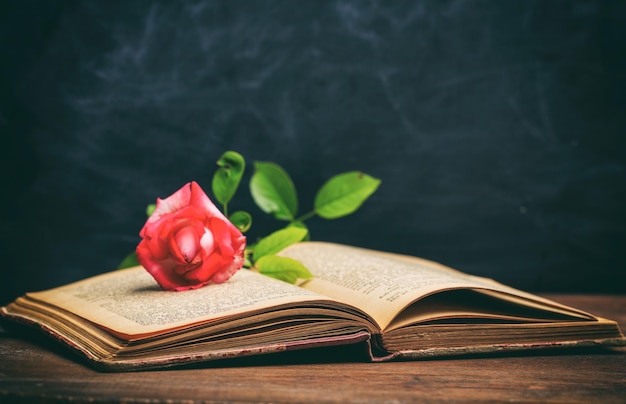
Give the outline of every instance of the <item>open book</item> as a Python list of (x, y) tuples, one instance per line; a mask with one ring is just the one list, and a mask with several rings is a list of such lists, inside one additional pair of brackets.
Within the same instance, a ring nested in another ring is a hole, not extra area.
[(97, 368), (113, 371), (166, 367), (186, 363), (315, 347), (359, 343), (367, 347), (371, 361), (379, 361), (563, 346), (624, 345), (626, 341), (616, 323), (501, 284), (489, 279), (468, 275), (436, 263), (418, 258), (328, 243), (304, 242), (289, 247), (279, 254), (300, 260), (315, 277), (297, 286), (273, 279), (248, 270), (241, 270), (225, 283), (182, 292), (163, 292), (147, 272), (140, 267), (115, 271), (46, 291), (28, 294), (0, 309), (5, 318), (37, 326), (87, 357)]

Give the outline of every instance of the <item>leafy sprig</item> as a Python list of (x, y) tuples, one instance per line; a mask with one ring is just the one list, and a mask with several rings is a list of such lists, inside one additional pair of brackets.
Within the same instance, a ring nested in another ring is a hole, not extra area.
[[(337, 219), (353, 213), (377, 190), (381, 181), (362, 172), (352, 171), (339, 174), (332, 177), (317, 191), (313, 203), (313, 209), (299, 216), (299, 202), (296, 188), (291, 178), (283, 168), (272, 162), (255, 162), (249, 185), (250, 194), (260, 210), (278, 220), (287, 222), (285, 227), (270, 234), (247, 246), (245, 267), (255, 270), (265, 275), (294, 284), (299, 279), (308, 279), (313, 276), (299, 261), (276, 255), (280, 251), (295, 243), (310, 239), (309, 229), (304, 222), (316, 216), (326, 219)], [(252, 215), (242, 210), (229, 214), (229, 204), (239, 188), (246, 166), (244, 157), (235, 151), (226, 151), (217, 162), (218, 167), (212, 179), (212, 192), (215, 200), (221, 205), (224, 214), (243, 234), (252, 227)], [(133, 253), (124, 259), (119, 268), (138, 265)], [(154, 210), (154, 205), (148, 205), (147, 212), (149, 217)]]

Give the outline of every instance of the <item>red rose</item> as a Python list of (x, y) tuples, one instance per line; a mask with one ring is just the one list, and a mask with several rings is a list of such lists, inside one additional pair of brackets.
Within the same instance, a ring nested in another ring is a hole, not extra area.
[(156, 208), (139, 233), (142, 239), (136, 249), (138, 261), (155, 279), (163, 289), (179, 291), (198, 288), (209, 283), (221, 283), (229, 279), (244, 263), (245, 236), (222, 214), (196, 182), (190, 182), (166, 199), (157, 199)]

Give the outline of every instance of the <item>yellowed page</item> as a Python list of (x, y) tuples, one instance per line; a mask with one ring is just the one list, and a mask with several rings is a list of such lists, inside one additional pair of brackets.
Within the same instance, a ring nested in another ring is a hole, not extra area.
[(539, 309), (544, 309), (548, 308), (556, 313), (577, 317), (583, 319), (596, 320), (597, 318), (591, 314), (576, 308), (564, 305), (559, 303), (500, 283), (492, 279), (468, 274), (462, 272), (433, 261), (426, 260), (422, 258), (393, 253), (374, 251), (378, 254), (405, 261), (409, 263), (416, 263), (421, 265), (439, 269), (444, 272), (455, 273), (467, 278), (475, 280), (490, 287), (483, 289), (482, 293), (493, 295), (508, 301)]
[(135, 335), (175, 328), (193, 323), (259, 310), (286, 303), (329, 299), (306, 290), (247, 270), (240, 270), (227, 282), (197, 289), (179, 292), (163, 291), (143, 268), (137, 267), (105, 274), (47, 291), (28, 294), (31, 298), (47, 302), (72, 312), (88, 320), (122, 334)]
[(436, 263), (421, 259), (329, 243), (308, 242), (294, 245), (287, 248), (280, 254), (299, 260), (312, 272), (314, 278), (302, 285), (303, 288), (328, 296), (345, 303), (350, 304), (370, 314), (382, 329), (386, 328), (397, 314), (417, 299), (439, 291), (460, 288), (472, 288), (493, 290), (505, 293), (515, 293), (515, 289), (510, 288), (486, 278), (471, 276)]

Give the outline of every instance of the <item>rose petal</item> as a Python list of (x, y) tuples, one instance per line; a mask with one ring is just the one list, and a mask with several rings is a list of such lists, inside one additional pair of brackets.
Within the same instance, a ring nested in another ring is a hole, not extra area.
[(181, 290), (194, 289), (211, 282), (220, 283), (230, 278), (243, 264), (246, 238), (219, 210), (207, 196), (197, 183), (191, 181), (169, 197), (157, 200), (157, 207), (140, 232), (142, 239), (136, 250), (140, 262), (165, 290)]
[(174, 212), (184, 207), (189, 205), (191, 193), (191, 183), (187, 183), (187, 184), (165, 199), (157, 198), (156, 208), (152, 214), (148, 219), (148, 222), (155, 221), (159, 219), (162, 216), (169, 213)]
[(190, 183), (190, 194), (189, 205), (199, 208), (206, 212), (211, 216), (220, 218), (226, 220), (226, 218), (210, 199), (198, 184), (195, 181)]
[(234, 254), (234, 250), (232, 244), (231, 230), (227, 223), (231, 222), (226, 222), (218, 218), (211, 218), (208, 224), (215, 240), (215, 244), (217, 245), (219, 249), (221, 254), (227, 256), (231, 256)]
[(185, 274), (185, 279), (198, 282), (211, 280), (212, 276), (226, 265), (229, 264), (218, 254), (211, 254), (205, 258), (201, 265)]
[(181, 285), (181, 281), (185, 282), (183, 279), (174, 273), (173, 269), (175, 265), (173, 261), (169, 260), (153, 260), (149, 252), (146, 255), (146, 250), (138, 247), (136, 251), (138, 262), (150, 273), (163, 290), (172, 290)]
[(175, 241), (176, 246), (182, 257), (184, 261), (188, 263), (192, 263), (196, 257), (200, 249), (200, 241), (194, 227), (190, 226), (187, 226), (182, 228), (176, 232), (173, 238)]
[(205, 227), (204, 229), (203, 227), (204, 233), (200, 240), (201, 248), (202, 246), (203, 253), (205, 256), (209, 255), (213, 253), (215, 249), (215, 242), (213, 234), (211, 230)]
[(229, 265), (221, 271), (215, 274), (211, 279), (212, 282), (217, 284), (225, 282), (229, 279), (242, 267), (243, 263), (243, 257), (232, 257), (234, 258), (231, 264)]
[(193, 206), (187, 206), (172, 214), (173, 216), (172, 221), (183, 226), (189, 225), (189, 222), (194, 222), (198, 221), (205, 222), (207, 219), (207, 212), (197, 207)]

